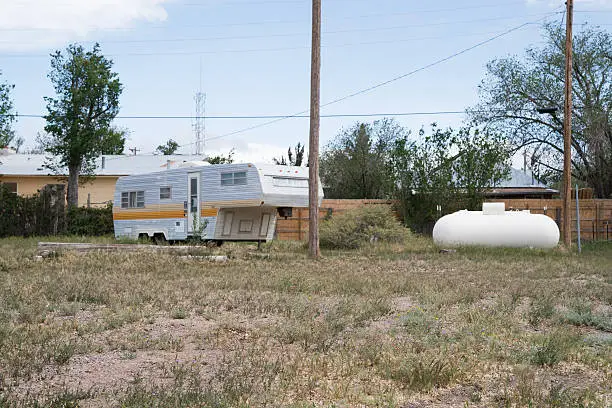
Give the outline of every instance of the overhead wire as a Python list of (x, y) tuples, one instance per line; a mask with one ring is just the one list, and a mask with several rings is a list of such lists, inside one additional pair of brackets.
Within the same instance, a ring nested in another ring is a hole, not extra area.
[[(438, 65), (498, 39), (504, 36), (537, 22), (542, 21), (551, 16), (559, 13), (557, 11), (550, 13), (544, 18), (531, 22), (527, 22), (515, 27), (509, 29), (503, 32), (471, 46), (418, 68), (393, 78), (333, 100), (320, 106), (323, 108), (371, 91), (387, 85)], [(208, 140), (215, 140), (231, 136), (253, 130), (276, 123), (280, 121), (308, 113), (309, 109), (285, 116), (286, 117), (276, 119), (227, 133), (207, 139)]]

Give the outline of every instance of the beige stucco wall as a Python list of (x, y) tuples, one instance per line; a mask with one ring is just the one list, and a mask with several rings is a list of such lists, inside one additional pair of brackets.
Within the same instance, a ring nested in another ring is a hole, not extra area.
[[(92, 206), (104, 206), (105, 202), (113, 200), (115, 186), (118, 176), (98, 176), (85, 183), (81, 183), (79, 187), (79, 206), (86, 206), (89, 193)], [(17, 182), (17, 193), (20, 195), (31, 195), (35, 193), (47, 184), (66, 184), (66, 180), (60, 179), (53, 176), (4, 176), (0, 175), (0, 182)]]

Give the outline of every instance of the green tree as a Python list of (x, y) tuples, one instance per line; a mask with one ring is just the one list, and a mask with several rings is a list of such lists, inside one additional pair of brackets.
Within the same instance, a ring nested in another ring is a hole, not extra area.
[(394, 140), (405, 136), (407, 132), (392, 119), (384, 119), (370, 123), (358, 123), (348, 129), (344, 130), (326, 146), (321, 157), (320, 168), (321, 178), (328, 198), (350, 198), (355, 199), (366, 198), (375, 199), (389, 196), (391, 184), (387, 165), (390, 148)]
[(281, 156), (281, 159), (274, 158), (273, 160), (276, 165), (293, 166), (301, 166), (304, 162), (304, 154), (305, 146), (298, 142), (293, 151), (290, 146), (288, 149), (288, 160), (286, 160), (284, 156)]
[(389, 167), (394, 181), (395, 197), (400, 201), (400, 210), (406, 223), (417, 232), (428, 232), (440, 215), (453, 212), (459, 209), (479, 209), (484, 197), (483, 193), (509, 176), (511, 151), (500, 134), (482, 131), (477, 128), (467, 127), (454, 131), (450, 129), (443, 130), (433, 124), (429, 134), (421, 128), (417, 141), (409, 140), (408, 136), (396, 140), (390, 154)]
[(212, 165), (223, 164), (230, 164), (234, 162), (234, 158), (233, 158), (235, 151), (234, 149), (231, 149), (228, 154), (227, 156), (226, 156), (222, 154), (212, 156), (208, 156), (205, 161)]
[(59, 50), (51, 55), (51, 69), (48, 75), (55, 89), (56, 97), (45, 97), (48, 113), (45, 117), (47, 123), (44, 129), (48, 136), (45, 142), (46, 151), (54, 156), (55, 161), (47, 165), (53, 169), (68, 168), (68, 180), (67, 201), (69, 206), (77, 206), (79, 178), (81, 174), (92, 174), (94, 166), (94, 159), (100, 155), (110, 134), (111, 123), (119, 111), (119, 98), (123, 88), (116, 73), (112, 71), (113, 62), (102, 55), (99, 44), (95, 44), (91, 51), (86, 51), (82, 46), (74, 44), (68, 46), (64, 54)]
[(159, 145), (156, 150), (157, 153), (164, 155), (171, 155), (175, 153), (178, 149), (180, 147), (178, 143), (175, 141), (171, 139), (170, 139), (163, 145)]
[[(542, 175), (543, 181), (555, 181), (561, 177), (563, 164), (563, 116), (565, 53), (565, 31), (555, 23), (544, 27), (545, 45), (527, 50), (524, 56), (515, 56), (493, 60), (487, 66), (487, 75), (480, 86), (481, 102), (470, 111), (474, 119), (501, 133), (509, 139), (516, 150), (525, 149), (530, 153), (536, 172)], [(574, 103), (572, 126), (572, 174), (578, 180), (593, 188), (597, 197), (606, 198), (612, 196), (612, 34), (586, 25), (575, 34), (574, 43), (573, 75)], [(553, 108), (553, 114), (538, 114), (538, 108)]]
[(5, 82), (0, 82), (0, 147), (8, 147), (15, 139), (15, 134), (12, 126), (15, 120), (13, 103), (11, 97), (11, 92), (14, 86)]
[(102, 144), (100, 149), (100, 153), (106, 155), (120, 155), (124, 153), (126, 140), (129, 133), (127, 129), (115, 127), (110, 127), (106, 136), (102, 141)]

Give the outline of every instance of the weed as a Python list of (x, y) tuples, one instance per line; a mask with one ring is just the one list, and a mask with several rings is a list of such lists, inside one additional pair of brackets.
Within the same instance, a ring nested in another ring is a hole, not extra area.
[(403, 387), (411, 390), (420, 391), (428, 390), (435, 387), (443, 387), (448, 385), (458, 377), (459, 371), (449, 359), (443, 356), (438, 357), (415, 354), (407, 356), (399, 361), (387, 362), (383, 369), (387, 377), (397, 382)]
[(529, 312), (528, 319), (529, 323), (533, 326), (538, 326), (543, 319), (547, 319), (553, 316), (554, 310), (554, 306), (552, 298), (548, 296), (542, 296), (536, 298), (532, 300), (531, 307)]
[(189, 313), (183, 308), (179, 308), (176, 308), (171, 311), (170, 316), (173, 319), (186, 319), (189, 315)]
[(320, 229), (320, 241), (322, 247), (336, 249), (354, 249), (359, 248), (370, 243), (382, 242), (393, 243), (400, 243), (406, 240), (410, 234), (408, 229), (403, 227), (389, 208), (373, 206), (347, 211), (342, 214), (329, 218), (322, 223)]
[(544, 366), (551, 366), (565, 360), (570, 351), (576, 346), (579, 340), (578, 336), (562, 331), (557, 331), (545, 336), (540, 344), (534, 348), (531, 360), (533, 364)]
[(576, 302), (573, 306), (563, 317), (563, 321), (578, 326), (584, 326), (593, 327), (601, 331), (612, 332), (612, 313), (604, 314), (595, 314), (592, 309), (592, 306), (588, 303), (580, 303)]

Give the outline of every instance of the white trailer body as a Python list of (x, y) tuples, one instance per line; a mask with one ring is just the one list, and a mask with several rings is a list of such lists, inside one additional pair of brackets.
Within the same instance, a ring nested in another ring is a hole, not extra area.
[[(145, 235), (175, 241), (185, 240), (191, 236), (199, 236), (206, 240), (225, 241), (271, 241), (274, 236), (277, 217), (290, 215), (292, 208), (308, 208), (308, 168), (287, 166), (244, 164), (205, 165), (199, 162), (185, 164), (178, 168), (152, 173), (128, 176), (119, 178), (115, 189), (113, 213), (115, 236), (135, 239)], [(324, 193), (320, 188), (319, 195), (321, 201)]]

